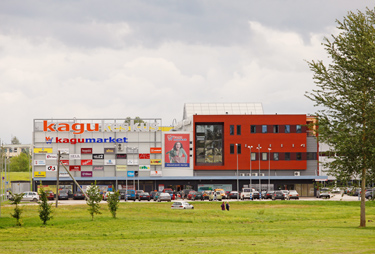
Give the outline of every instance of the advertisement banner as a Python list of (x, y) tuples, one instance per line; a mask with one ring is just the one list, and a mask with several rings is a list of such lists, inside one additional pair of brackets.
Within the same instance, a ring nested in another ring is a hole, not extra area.
[(51, 148), (34, 148), (34, 153), (52, 153), (53, 151), (53, 149)]
[(47, 165), (46, 167), (46, 171), (57, 171), (57, 166), (55, 165)]
[(116, 165), (116, 171), (127, 171), (127, 165)]
[(34, 165), (46, 165), (46, 161), (44, 160), (34, 160)]
[(134, 171), (127, 171), (127, 177), (134, 177), (135, 173), (134, 175)]
[(81, 148), (81, 154), (92, 154), (92, 148)]
[(63, 165), (69, 165), (69, 160), (60, 160)]
[(150, 149), (150, 153), (153, 154), (161, 154), (162, 152), (162, 148), (156, 147), (151, 147)]
[(139, 165), (139, 171), (150, 171), (150, 165)]
[(104, 159), (104, 154), (93, 154), (93, 159)]
[(164, 150), (166, 151), (164, 159), (165, 163), (165, 167), (190, 167), (190, 135), (181, 133), (174, 133), (172, 134), (165, 134)]
[(81, 159), (81, 154), (69, 154), (69, 159), (72, 160), (77, 160)]
[(150, 162), (151, 165), (162, 165), (162, 160), (160, 159), (151, 159)]
[(73, 166), (69, 166), (69, 171), (81, 171), (81, 166), (77, 165), (71, 165)]
[(81, 177), (92, 177), (93, 173), (90, 171), (81, 171)]
[(138, 159), (128, 159), (127, 161), (127, 165), (138, 165), (139, 163)]
[(36, 171), (34, 173), (34, 177), (46, 177), (46, 172)]
[(92, 160), (90, 159), (86, 159), (88, 160), (81, 160), (81, 165), (87, 166), (88, 165), (92, 165)]
[(69, 149), (65, 148), (59, 148), (58, 151), (60, 151), (60, 154), (69, 154)]
[(139, 159), (150, 159), (150, 154), (139, 154)]
[(162, 171), (150, 171), (150, 176), (162, 176)]
[(104, 153), (107, 154), (114, 154), (115, 153), (115, 149), (113, 148), (104, 148)]
[(111, 159), (113, 160), (110, 159), (108, 160), (104, 160), (104, 165), (116, 165), (115, 160)]
[(104, 170), (104, 166), (93, 166), (93, 171), (103, 171)]
[(116, 159), (127, 159), (127, 155), (125, 154), (117, 154), (116, 157)]
[(58, 158), (57, 154), (46, 154), (46, 160), (57, 160)]

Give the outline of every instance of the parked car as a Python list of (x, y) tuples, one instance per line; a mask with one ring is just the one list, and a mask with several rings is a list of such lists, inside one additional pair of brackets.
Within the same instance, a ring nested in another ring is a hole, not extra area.
[(231, 191), (228, 196), (229, 199), (237, 199), (237, 196), (239, 198), (240, 197), (238, 191)]
[(150, 199), (153, 199), (155, 195), (157, 192), (158, 191), (151, 191), (150, 194)]
[(227, 198), (226, 191), (225, 193), (224, 189), (216, 189), (213, 191), (219, 192), (222, 197), (222, 199), (226, 199)]
[(201, 192), (194, 191), (190, 191), (187, 198), (189, 200), (202, 200), (202, 201), (204, 200), (203, 195)]
[(166, 201), (171, 202), (171, 195), (168, 193), (160, 193), (160, 194), (157, 201), (159, 202), (163, 201)]
[(254, 190), (252, 193), (252, 197), (253, 201), (255, 199), (260, 199), (260, 195), (259, 192)]
[(127, 190), (126, 199), (127, 200), (131, 200), (135, 201), (136, 199), (136, 197), (135, 190)]
[(272, 199), (273, 201), (278, 199), (283, 200), (285, 200), (285, 197), (283, 192), (281, 191), (275, 191), (272, 197)]
[(141, 190), (136, 190), (135, 195), (136, 195), (136, 199), (139, 199), (139, 195), (145, 191)]
[[(218, 201), (220, 200), (221, 202), (222, 198), (222, 194), (221, 196), (220, 192), (211, 191), (209, 195), (209, 201), (213, 201), (214, 200)], [(216, 196), (215, 194), (216, 192)]]
[(289, 199), (299, 199), (299, 195), (297, 191), (295, 190), (290, 190), (288, 196)]
[(327, 188), (321, 188), (321, 189), (317, 191), (317, 198), (328, 198), (328, 199), (332, 197), (330, 190)]
[(209, 190), (205, 190), (204, 192), (203, 190), (203, 199), (209, 199), (210, 190), (209, 192)]
[(261, 199), (265, 199), (265, 198), (267, 191), (261, 191)]
[(287, 190), (280, 190), (283, 194), (285, 198), (285, 200), (288, 200), (289, 198), (288, 194), (289, 196), (289, 191)]
[(37, 192), (33, 192), (29, 191), (27, 192), (23, 192), (23, 196), (21, 200), (22, 201), (33, 201), (35, 202), (39, 200), (39, 196)]
[(120, 195), (120, 199), (125, 199), (126, 191), (125, 189), (121, 189), (120, 191), (119, 189)]
[(372, 189), (368, 190), (367, 190), (365, 194), (365, 198), (369, 200), (371, 200), (372, 199), (374, 194), (375, 194), (375, 188), (374, 190)]
[(84, 193), (80, 192), (82, 191), (77, 191), (77, 192), (73, 194), (73, 199), (76, 200), (80, 200), (78, 199), (82, 200), (86, 198), (85, 197)]
[(248, 199), (252, 199), (253, 197), (253, 195), (255, 191), (255, 189), (251, 188), (242, 188), (242, 193), (241, 191), (240, 196), (241, 200)]
[(46, 191), (48, 201), (49, 200), (54, 200), (55, 199), (55, 195), (53, 191), (49, 190), (50, 191)]
[(266, 195), (262, 198), (267, 199), (272, 199), (272, 197), (275, 191), (268, 191), (264, 194)]
[(142, 192), (144, 193), (140, 193), (138, 197), (138, 199), (139, 201), (144, 200), (150, 201), (151, 199), (150, 194), (147, 192)]
[(65, 189), (63, 189), (59, 191), (58, 198), (60, 200), (66, 199), (67, 200), (69, 199), (69, 195), (71, 192), (72, 191)]
[(154, 201), (158, 201), (158, 198), (161, 192), (156, 192), (154, 195), (153, 199)]
[(194, 209), (194, 206), (191, 204), (185, 201), (177, 201), (179, 202), (174, 202), (171, 207), (171, 209)]
[[(115, 194), (115, 192), (109, 191), (110, 192), (105, 192), (107, 193), (103, 194), (103, 200), (107, 201), (108, 200), (108, 196), (111, 195)], [(120, 195), (118, 199), (119, 199), (120, 201), (121, 197)]]

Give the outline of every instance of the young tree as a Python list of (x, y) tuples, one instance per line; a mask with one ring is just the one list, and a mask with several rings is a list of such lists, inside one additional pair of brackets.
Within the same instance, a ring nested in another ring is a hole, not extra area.
[(42, 187), (41, 189), (40, 187), (39, 192), (40, 201), (38, 201), (39, 207), (39, 216), (42, 221), (45, 226), (47, 222), (47, 221), (53, 218), (52, 213), (52, 206), (51, 202), (50, 205), (48, 202), (47, 193)]
[(350, 179), (356, 176), (361, 177), (361, 199), (360, 227), (366, 227), (365, 208), (365, 195), (366, 179), (373, 177), (375, 165), (375, 39), (375, 10), (367, 9), (365, 13), (359, 12), (349, 12), (342, 22), (337, 21), (339, 32), (337, 36), (332, 35), (332, 40), (324, 38), (324, 48), (332, 60), (327, 66), (321, 61), (314, 61), (308, 62), (310, 68), (314, 73), (313, 78), (318, 88), (312, 92), (305, 95), (318, 105), (323, 107), (317, 112), (318, 122), (318, 134), (320, 141), (329, 145), (332, 153), (336, 155), (333, 161), (325, 164), (329, 169), (329, 173), (341, 179)]
[(11, 194), (12, 198), (10, 199), (12, 200), (11, 204), (17, 205), (16, 206), (14, 209), (14, 213), (11, 213), (11, 216), (17, 220), (16, 226), (22, 226), (22, 224), (21, 215), (23, 211), (22, 210), (19, 206), (20, 201), (21, 202), (23, 195), (23, 193), (19, 193), (21, 194)]
[(21, 153), (17, 156), (15, 156), (10, 159), (10, 162), (9, 167), (11, 172), (27, 172), (29, 171), (30, 163), (30, 159), (28, 154), (24, 153)]
[(101, 214), (100, 210), (100, 203), (102, 199), (102, 194), (101, 196), (99, 188), (96, 184), (92, 184), (87, 190), (86, 193), (88, 198), (86, 201), (86, 202), (89, 207), (88, 211), (92, 217), (92, 221), (94, 218), (94, 214)]
[(120, 195), (119, 191), (117, 191), (112, 194), (109, 194), (107, 200), (108, 206), (111, 213), (114, 219), (115, 217), (116, 219), (116, 214), (119, 206), (118, 202), (119, 204), (120, 198), (119, 200)]

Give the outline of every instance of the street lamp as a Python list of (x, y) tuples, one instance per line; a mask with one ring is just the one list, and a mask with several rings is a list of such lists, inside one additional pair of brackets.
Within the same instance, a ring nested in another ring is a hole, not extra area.
[(237, 152), (237, 201), (239, 198), (239, 193), (238, 195), (239, 191), (239, 183), (238, 168), (238, 145), (236, 142)]
[(251, 176), (252, 172), (251, 174), (252, 169), (251, 166), (251, 149), (254, 147), (252, 146), (248, 146), (248, 147), (250, 150), (250, 163), (249, 161), (250, 167), (249, 166), (250, 170), (250, 186), (249, 186), (251, 190), (252, 182)]
[(261, 186), (260, 171), (260, 150), (262, 147), (261, 148), (259, 143), (258, 146), (259, 147), (257, 147), (259, 155), (259, 189), (260, 199), (261, 197)]
[(270, 157), (271, 159), (270, 155), (270, 151), (273, 149), (269, 148), (268, 147), (269, 153), (269, 173), (268, 182), (268, 186), (267, 190), (269, 191), (270, 185)]

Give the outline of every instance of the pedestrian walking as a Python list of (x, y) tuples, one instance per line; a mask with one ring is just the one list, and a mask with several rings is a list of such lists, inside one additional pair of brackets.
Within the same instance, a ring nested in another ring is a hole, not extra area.
[(224, 212), (225, 210), (225, 205), (224, 200), (221, 205), (221, 208)]
[(230, 206), (227, 200), (226, 205), (226, 210), (229, 211)]
[(217, 198), (217, 194), (215, 190), (214, 195), (214, 199), (216, 202)]

